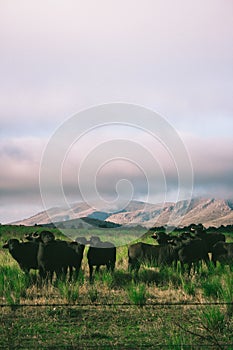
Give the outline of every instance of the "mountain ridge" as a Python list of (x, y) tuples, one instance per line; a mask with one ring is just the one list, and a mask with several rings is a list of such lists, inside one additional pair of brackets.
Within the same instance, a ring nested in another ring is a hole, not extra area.
[(84, 202), (72, 204), (69, 209), (57, 207), (50, 208), (46, 211), (39, 212), (31, 217), (10, 224), (30, 226), (59, 222), (65, 222), (76, 219), (81, 219), (85, 217), (99, 220), (105, 222), (109, 222), (126, 226), (140, 225), (148, 228), (156, 226), (172, 225), (177, 226), (187, 226), (193, 223), (202, 223), (205, 227), (213, 226), (218, 227), (222, 225), (233, 225), (233, 201), (231, 200), (208, 198), (194, 198), (189, 201), (185, 200), (177, 202), (169, 202), (153, 204), (139, 201), (132, 201), (122, 210), (111, 213), (94, 209), (90, 207)]

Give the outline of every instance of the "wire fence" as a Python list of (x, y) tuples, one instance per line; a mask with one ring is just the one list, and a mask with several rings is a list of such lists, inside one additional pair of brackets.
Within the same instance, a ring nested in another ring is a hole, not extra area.
[[(23, 307), (72, 307), (70, 306), (83, 307), (91, 306), (95, 307), (99, 306), (104, 307), (104, 306), (115, 307), (127, 307), (129, 306), (134, 307), (138, 307), (138, 305), (134, 303), (126, 303), (128, 302), (120, 303), (115, 302), (113, 303), (103, 303), (91, 302), (89, 303), (24, 303), (0, 304), (1, 309), (2, 308), (7, 307), (14, 307), (18, 308)], [(214, 302), (152, 302), (154, 303), (147, 302), (144, 304), (139, 306), (144, 307), (149, 307), (166, 306), (170, 307), (175, 306), (207, 306), (216, 305), (223, 306), (232, 305), (233, 307), (233, 301), (231, 302), (218, 302), (212, 301)]]

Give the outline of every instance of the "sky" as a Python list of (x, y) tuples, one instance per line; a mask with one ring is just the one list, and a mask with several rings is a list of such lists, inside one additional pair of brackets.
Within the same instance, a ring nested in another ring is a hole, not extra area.
[[(189, 155), (193, 171), (193, 196), (224, 198), (233, 198), (233, 6), (233, 1), (211, 0), (194, 0), (98, 1), (35, 1), (23, 0), (19, 2), (2, 0), (0, 4), (0, 153), (1, 168), (0, 179), (0, 223), (6, 223), (25, 218), (45, 209), (39, 181), (43, 159), (49, 143), (72, 116), (93, 107), (113, 103), (122, 103), (140, 106), (161, 116), (178, 135)], [(68, 202), (80, 201), (81, 180), (89, 190), (87, 197), (91, 199), (90, 168), (80, 161), (90, 159), (104, 141), (108, 150), (116, 147), (106, 143), (122, 138), (120, 142), (130, 148), (135, 143), (135, 153), (124, 159), (123, 147), (116, 160), (113, 156), (109, 162), (101, 158), (95, 174), (100, 196), (110, 201), (117, 194), (116, 185), (124, 184), (121, 192), (129, 194), (133, 199), (148, 200), (148, 175), (158, 176), (151, 187), (150, 201), (176, 200), (178, 182), (176, 160), (159, 142), (151, 139), (148, 132), (121, 125), (117, 127), (107, 126), (90, 131), (78, 142), (69, 145), (61, 170), (65, 197)], [(149, 148), (156, 159), (149, 165), (150, 159), (140, 166), (140, 159), (134, 159), (138, 146), (144, 147), (145, 154), (149, 154)], [(49, 188), (51, 203), (59, 205), (55, 191)], [(187, 195), (187, 189), (181, 188), (182, 196)], [(82, 164), (82, 179), (77, 175)], [(80, 129), (85, 121), (80, 117)]]

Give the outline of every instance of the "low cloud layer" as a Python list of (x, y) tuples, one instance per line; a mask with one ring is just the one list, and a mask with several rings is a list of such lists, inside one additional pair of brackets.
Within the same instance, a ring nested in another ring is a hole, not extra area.
[[(1, 144), (0, 160), (3, 165), (1, 172), (0, 182), (1, 192), (1, 212), (6, 221), (20, 218), (28, 213), (33, 214), (36, 210), (43, 209), (41, 199), (39, 179), (41, 157), (46, 143), (44, 139), (27, 138), (29, 139), (5, 139)], [(179, 175), (175, 166), (174, 161), (162, 147), (156, 149), (155, 155), (156, 163), (152, 164), (144, 162), (144, 170), (129, 159), (125, 160), (110, 159), (108, 163), (99, 165), (99, 170), (95, 176), (97, 191), (102, 198), (107, 201), (112, 201), (119, 195), (117, 185), (123, 179), (128, 181), (132, 187), (132, 195), (134, 199), (148, 200), (148, 180), (150, 183), (149, 192), (149, 201), (154, 202), (177, 199), (177, 191), (182, 190), (185, 198), (186, 188), (179, 188)], [(232, 154), (233, 140), (212, 139), (208, 140), (187, 136), (183, 137), (193, 165), (194, 181), (193, 194), (197, 195), (226, 198), (233, 198), (233, 159)], [(84, 164), (73, 148), (74, 153), (70, 152), (70, 156), (64, 160), (64, 166), (61, 170), (61, 186), (64, 192), (64, 199), (69, 202), (82, 200), (78, 179), (79, 171), (82, 170), (87, 180), (86, 184), (82, 183), (83, 188), (90, 189), (86, 194), (90, 200), (92, 195), (88, 171)], [(52, 205), (60, 205), (56, 192), (49, 184), (52, 184), (52, 179), (48, 179), (48, 192)], [(12, 208), (12, 212), (7, 214), (7, 206)], [(127, 192), (122, 192), (120, 187), (120, 192), (123, 197)], [(85, 177), (81, 180), (86, 182)], [(157, 167), (159, 162), (161, 166)]]

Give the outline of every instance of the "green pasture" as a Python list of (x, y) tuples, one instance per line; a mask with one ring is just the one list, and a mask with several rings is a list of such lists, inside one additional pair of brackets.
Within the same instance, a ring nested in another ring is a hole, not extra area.
[[(147, 266), (142, 266), (136, 279), (127, 270), (127, 246), (124, 242), (132, 243), (136, 238), (141, 241), (145, 232), (136, 229), (125, 231), (118, 238), (115, 229), (108, 229), (105, 233), (100, 229), (89, 230), (79, 229), (77, 234), (73, 232), (75, 236), (85, 236), (98, 235), (107, 239), (114, 236), (117, 241), (117, 262), (115, 271), (112, 275), (102, 266), (100, 273), (95, 275), (94, 282), (89, 284), (87, 260), (85, 255), (78, 280), (70, 282), (54, 280), (52, 284), (42, 286), (38, 283), (37, 272), (33, 270), (29, 276), (25, 276), (8, 252), (0, 248), (0, 302), (1, 306), (0, 327), (0, 348), (11, 349), (87, 349), (91, 348), (104, 349), (116, 348), (141, 349), (145, 348), (162, 349), (233, 349), (233, 273), (231, 267), (218, 265), (209, 269), (203, 265), (198, 274), (181, 274), (180, 270), (169, 267), (162, 268)], [(40, 227), (10, 226), (0, 226), (0, 246), (8, 239), (14, 237), (22, 240), (25, 233), (44, 230)], [(55, 229), (51, 229), (55, 234), (57, 238), (67, 239), (66, 235)], [(156, 243), (149, 235), (142, 240), (148, 243)], [(228, 236), (226, 240), (230, 241), (232, 237)]]

